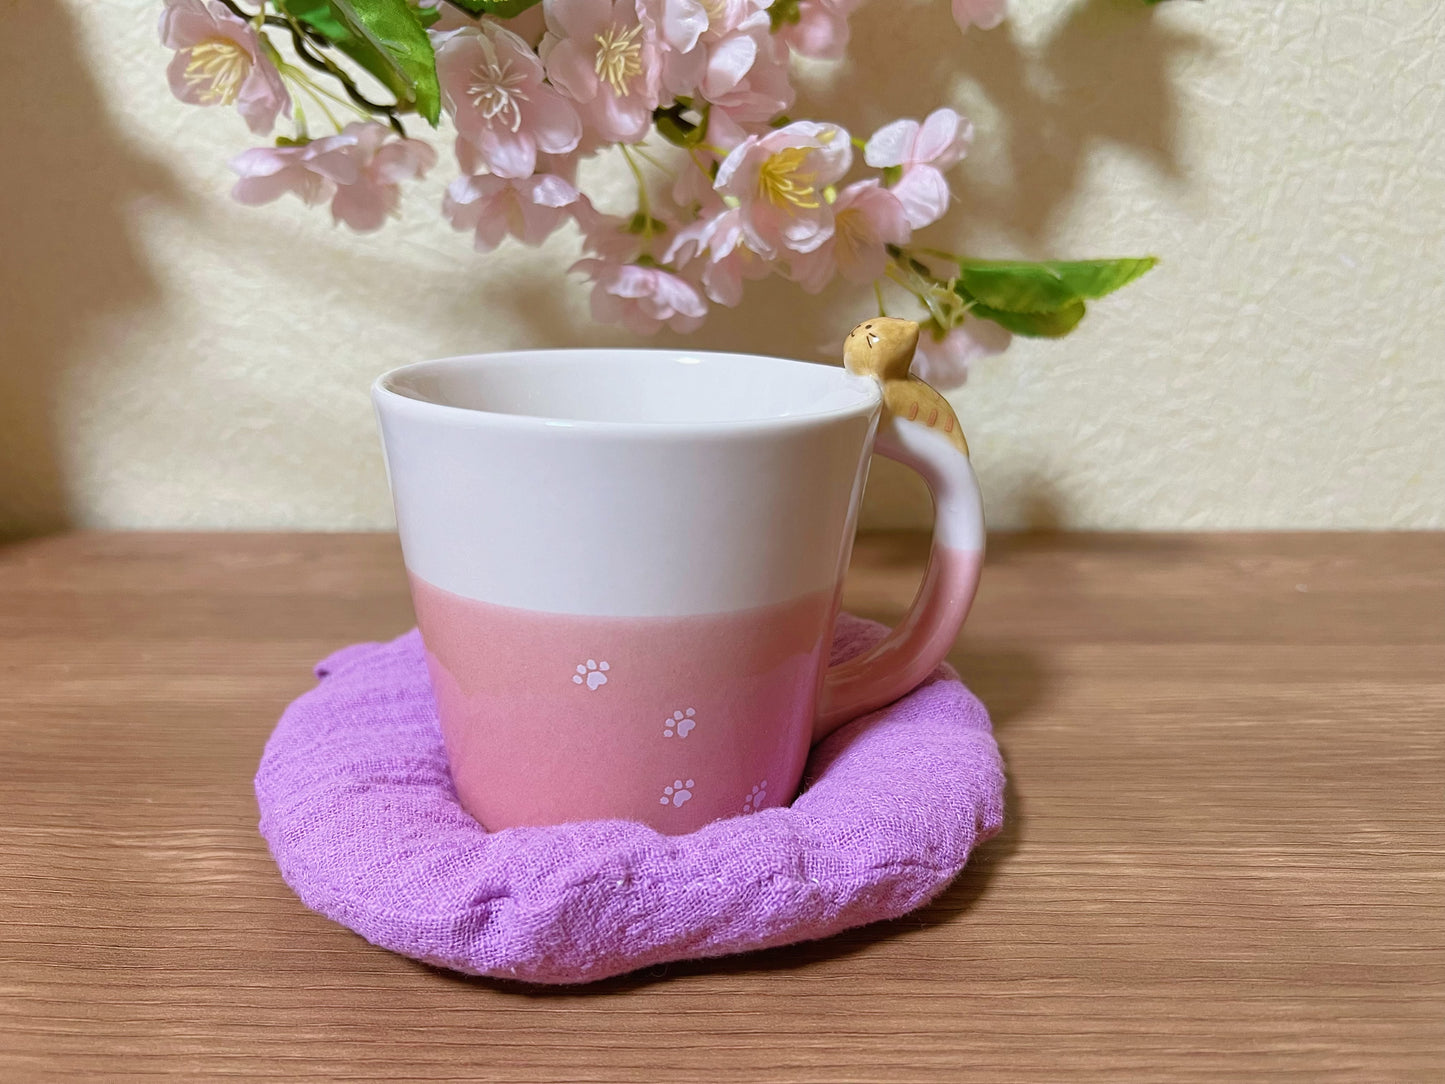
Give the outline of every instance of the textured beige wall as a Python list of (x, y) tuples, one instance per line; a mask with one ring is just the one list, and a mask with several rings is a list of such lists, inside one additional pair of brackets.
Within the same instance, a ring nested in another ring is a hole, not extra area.
[[(981, 255), (1162, 255), (1163, 266), (1123, 295), (1098, 306), (1077, 336), (1062, 343), (1027, 343), (983, 366), (955, 398), (975, 449), (994, 523), (1134, 528), (1445, 527), (1445, 8), (1430, 0), (1165, 5), (1151, 14), (1129, 0), (1015, 0), (1012, 25), (959, 38), (941, 1), (872, 0), (859, 15), (852, 71), (810, 71), (808, 96), (820, 113), (863, 131), (951, 99), (980, 122), (978, 149), (956, 180), (964, 212), (936, 236)], [(387, 525), (390, 513), (365, 388), (378, 371), (409, 359), (471, 350), (626, 342), (626, 336), (588, 326), (584, 294), (564, 280), (574, 240), (479, 259), (435, 214), (445, 171), (409, 198), (403, 220), (379, 237), (355, 238), (296, 205), (250, 211), (228, 202), (225, 159), (248, 142), (239, 119), (184, 107), (168, 97), (150, 0), (0, 0), (0, 99), (6, 103), (0, 178), (0, 526), (365, 527)], [(863, 313), (864, 298), (815, 301), (780, 283), (710, 322), (696, 345), (813, 357)], [(880, 469), (869, 497), (874, 523), (926, 519), (926, 499), (907, 476)]]

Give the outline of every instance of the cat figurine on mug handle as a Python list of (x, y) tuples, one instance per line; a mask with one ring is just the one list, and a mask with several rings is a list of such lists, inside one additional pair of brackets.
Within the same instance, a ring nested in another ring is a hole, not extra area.
[(844, 361), (846, 369), (856, 375), (873, 377), (882, 385), (885, 408), (897, 418), (918, 423), (943, 433), (966, 457), (969, 453), (968, 445), (952, 406), (942, 394), (910, 372), (920, 333), (920, 326), (914, 321), (888, 317), (878, 317), (858, 325), (845, 340)]

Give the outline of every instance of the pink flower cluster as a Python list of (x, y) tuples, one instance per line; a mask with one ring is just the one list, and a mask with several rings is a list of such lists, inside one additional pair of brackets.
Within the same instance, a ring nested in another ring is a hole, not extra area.
[(290, 112), (291, 102), (276, 65), (264, 52), (262, 40), (253, 27), (215, 0), (167, 0), (160, 22), (160, 35), (164, 45), (176, 51), (167, 72), (172, 91), (179, 100), (198, 105), (235, 105), (253, 132), (263, 135), (271, 132), (279, 114)]
[[(436, 163), (437, 153), (427, 142), (395, 137), (390, 128), (377, 122), (352, 122), (334, 134), (313, 140), (278, 141), (276, 146), (252, 148), (233, 159), (230, 166), (240, 176), (232, 196), (244, 204), (268, 203), (290, 192), (309, 205), (330, 202), (334, 220), (361, 232), (379, 229), (400, 204), (400, 183), (421, 177)], [(166, 0), (160, 23), (162, 42), (176, 52), (168, 71), (172, 91), (181, 100), (200, 105), (235, 104), (250, 128), (259, 134), (270, 133), (279, 114), (291, 114), (292, 102), (276, 60), (275, 48), (253, 26), (217, 0)]]
[[(695, 329), (711, 305), (737, 306), (746, 282), (777, 274), (816, 294), (837, 278), (865, 286), (901, 277), (897, 260), (916, 232), (942, 219), (952, 199), (944, 172), (964, 158), (973, 134), (972, 124), (951, 109), (886, 125), (864, 142), (836, 124), (783, 118), (794, 102), (790, 57), (837, 58), (848, 44), (848, 18), (863, 0), (546, 0), (516, 19), (467, 18), (448, 6), (430, 31), (443, 109), (453, 122), (459, 174), (447, 187), (442, 212), (455, 229), (472, 232), (477, 250), (488, 253), (509, 237), (535, 246), (571, 221), (579, 226), (587, 255), (573, 267), (591, 281), (593, 315), (640, 332)], [(291, 193), (310, 205), (329, 201), (334, 219), (358, 230), (376, 230), (396, 211), (402, 182), (422, 177), (437, 162), (433, 148), (369, 117), (309, 138), (298, 108), (298, 138), (246, 151), (233, 160), (236, 199), (254, 205)], [(288, 84), (319, 100), (304, 71), (285, 62), (255, 19), (244, 19), (221, 0), (165, 0), (161, 36), (176, 53), (169, 73), (176, 96), (198, 104), (235, 104), (254, 132), (265, 133), (294, 106)], [(636, 213), (612, 215), (599, 210), (577, 186), (580, 159), (619, 146), (638, 179)], [(969, 358), (998, 344), (987, 336), (963, 335), (961, 319), (927, 339), (919, 357), (948, 383), (959, 377)], [(1003, 0), (950, 0), (959, 26), (992, 26), (1003, 17)], [(665, 118), (677, 149), (662, 163), (644, 146)]]
[(379, 230), (400, 204), (400, 183), (424, 176), (437, 160), (436, 151), (427, 143), (412, 139), (397, 139), (384, 124), (355, 122), (334, 135), (316, 139), (301, 145), (253, 148), (232, 159), (231, 167), (240, 177), (233, 189), (234, 199), (244, 204), (263, 204), (291, 192), (311, 206), (329, 201), (334, 219), (360, 232)]

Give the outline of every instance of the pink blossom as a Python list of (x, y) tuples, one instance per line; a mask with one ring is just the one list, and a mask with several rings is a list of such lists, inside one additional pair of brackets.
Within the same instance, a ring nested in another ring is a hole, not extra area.
[(603, 141), (630, 143), (641, 141), (649, 131), (660, 94), (660, 54), (654, 33), (640, 21), (634, 0), (545, 0), (544, 13), (548, 32), (540, 47), (549, 79), (563, 94), (575, 102), (584, 123)]
[(255, 205), (273, 201), (289, 191), (311, 206), (330, 199), (333, 219), (363, 233), (380, 228), (399, 205), (401, 181), (422, 177), (436, 162), (436, 150), (420, 140), (395, 138), (390, 128), (375, 122), (357, 122), (335, 135), (292, 146), (252, 148), (235, 157), (229, 165), (240, 177), (233, 189), (233, 197), (242, 204)]
[(337, 138), (350, 138), (354, 140), (352, 153), (358, 164), (359, 175), (356, 182), (339, 188), (332, 202), (332, 212), (335, 220), (363, 232), (381, 228), (387, 217), (396, 212), (400, 199), (400, 182), (422, 178), (437, 161), (437, 153), (431, 145), (421, 140), (395, 137), (393, 132), (383, 124), (372, 122), (358, 122), (347, 126)]
[(900, 168), (902, 176), (890, 189), (908, 211), (909, 222), (916, 230), (938, 221), (947, 211), (951, 197), (943, 171), (958, 163), (966, 154), (973, 137), (973, 124), (952, 109), (942, 108), (932, 113), (922, 122), (906, 119), (893, 122), (878, 130), (865, 146), (865, 161), (874, 168)]
[[(550, 154), (539, 151), (534, 172), (541, 174), (549, 174), (561, 177), (575, 186), (580, 154), (577, 150), (566, 154)], [(454, 142), (455, 157), (463, 174), (470, 175), (489, 172), (487, 162), (476, 145), (459, 135)]]
[(325, 146), (327, 140), (317, 140), (301, 145), (256, 147), (243, 152), (230, 161), (230, 167), (241, 177), (232, 188), (232, 197), (242, 204), (259, 205), (273, 201), (288, 193), (294, 194), (310, 207), (332, 198), (339, 183), (353, 183), (357, 174), (354, 162), (339, 149), (332, 150)]
[[(577, 182), (577, 175), (581, 156), (577, 151), (567, 154), (559, 155), (539, 154), (537, 168), (538, 172), (551, 174), (562, 178), (575, 186)], [(468, 172), (478, 172), (476, 169)]]
[(739, 201), (743, 234), (750, 248), (769, 259), (776, 258), (780, 249), (801, 253), (815, 250), (833, 236), (833, 212), (824, 193), (851, 167), (852, 153), (849, 134), (838, 126), (813, 122), (797, 122), (764, 135), (750, 135), (735, 147), (720, 166), (714, 184), (719, 194)]
[(167, 0), (160, 21), (160, 36), (166, 46), (177, 51), (168, 68), (169, 85), (177, 98), (188, 103), (202, 105), (235, 104), (251, 130), (258, 134), (270, 133), (279, 114), (290, 113), (290, 99), (277, 68), (263, 50), (261, 39), (254, 28), (219, 3), (200, 0)]
[(693, 331), (700, 327), (707, 310), (707, 304), (695, 286), (676, 274), (661, 267), (614, 263), (600, 259), (582, 259), (571, 270), (585, 272), (594, 284), (591, 300), (591, 310), (594, 320), (603, 323), (621, 324), (636, 334), (653, 334), (665, 324), (681, 334)]
[(836, 60), (843, 57), (849, 41), (848, 19), (861, 4), (863, 0), (778, 0), (778, 4), (793, 4), (796, 10), (796, 19), (786, 14), (779, 29), (779, 37), (801, 55), (815, 58)]
[(538, 153), (567, 154), (579, 145), (582, 124), (574, 107), (546, 82), (543, 65), (525, 41), (493, 20), (484, 18), (473, 28), (441, 36), (436, 51), (438, 74), (445, 102), (460, 135), (475, 146), (489, 171), (504, 178), (524, 178), (536, 171)]
[[(703, 34), (711, 28), (713, 14), (702, 0), (638, 0), (637, 7), (641, 19), (655, 34), (667, 52), (678, 55), (686, 55), (696, 48)], [(712, 7), (720, 16), (726, 11), (728, 0), (711, 0)]]
[(966, 31), (971, 25), (985, 30), (995, 28), (1006, 16), (1007, 0), (952, 0), (952, 10), (953, 16), (960, 29)]
[(763, 49), (770, 46), (770, 23), (766, 0), (637, 0), (642, 21), (653, 28), (663, 48), (663, 85), (672, 95), (699, 96), (710, 102), (737, 87), (752, 69)]
[(585, 195), (579, 198), (575, 216), (582, 234), (586, 251), (608, 262), (621, 263), (645, 262), (656, 254), (667, 250), (677, 229), (674, 213), (667, 206), (651, 205), (645, 220), (641, 211), (629, 216), (614, 215), (600, 212)]
[(575, 216), (582, 234), (585, 250), (605, 261), (616, 263), (630, 263), (642, 255), (645, 242), (642, 232), (634, 228), (634, 220), (622, 216), (606, 214), (598, 210), (586, 196), (582, 195), (579, 199), (575, 211)]
[(1011, 342), (1011, 332), (988, 320), (970, 319), (945, 333), (932, 320), (924, 325), (913, 364), (913, 373), (940, 390), (950, 390), (965, 383), (970, 365), (975, 361), (1004, 352)]
[[(788, 51), (773, 36), (754, 33), (750, 35), (736, 35), (713, 51), (698, 90), (698, 95), (711, 104), (707, 143), (729, 150), (749, 134), (761, 134), (773, 120), (793, 105), (795, 93), (788, 67)], [(755, 42), (756, 54), (750, 56), (750, 65), (743, 72), (741, 62), (730, 65), (738, 42)]]
[(667, 264), (684, 265), (705, 256), (700, 278), (705, 292), (711, 301), (729, 307), (741, 304), (744, 282), (764, 279), (772, 273), (772, 265), (749, 248), (744, 241), (741, 210), (724, 207), (710, 215), (702, 217), (679, 231), (663, 258)]
[(691, 163), (683, 163), (669, 193), (672, 202), (682, 209), (697, 209), (722, 204), (713, 187), (713, 182), (706, 160), (700, 151), (693, 154)]
[(819, 293), (832, 278), (835, 270), (850, 281), (862, 284), (874, 282), (884, 274), (889, 258), (886, 246), (906, 244), (911, 235), (906, 213), (900, 202), (875, 179), (852, 184), (842, 191), (833, 207), (835, 226), (833, 236), (816, 250), (790, 260), (791, 275), (808, 293)]
[(443, 204), (444, 214), (455, 229), (474, 231), (476, 249), (481, 252), (491, 252), (509, 235), (528, 245), (539, 245), (570, 217), (571, 210), (577, 203), (580, 194), (571, 183), (558, 176), (538, 174), (524, 179), (510, 179), (489, 175), (459, 177), (449, 185)]
[(701, 278), (704, 290), (711, 300), (727, 307), (736, 307), (742, 302), (744, 282), (766, 279), (773, 273), (773, 266), (745, 245), (739, 245), (723, 256), (710, 261), (703, 268)]

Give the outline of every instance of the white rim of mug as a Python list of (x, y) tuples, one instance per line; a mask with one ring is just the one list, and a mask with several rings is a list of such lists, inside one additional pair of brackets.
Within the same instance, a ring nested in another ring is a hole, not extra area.
[[(882, 390), (872, 378), (859, 376), (839, 367), (766, 355), (718, 351), (686, 351), (651, 348), (561, 348), (459, 355), (413, 362), (382, 373), (372, 384), (373, 401), (399, 412), (430, 416), (433, 420), (455, 425), (484, 424), (490, 427), (511, 427), (535, 432), (650, 435), (725, 434), (761, 429), (804, 428), (853, 416), (863, 417), (881, 408)], [(623, 353), (632, 358), (660, 363), (688, 358), (721, 361), (743, 359), (778, 366), (805, 366), (834, 373), (866, 394), (866, 399), (856, 404), (796, 414), (706, 421), (622, 421), (591, 419), (570, 419), (495, 411), (439, 403), (407, 395), (394, 389), (389, 383), (412, 372), (449, 363), (523, 361), (551, 356), (569, 359), (594, 358), (598, 364), (606, 364), (605, 355)]]

